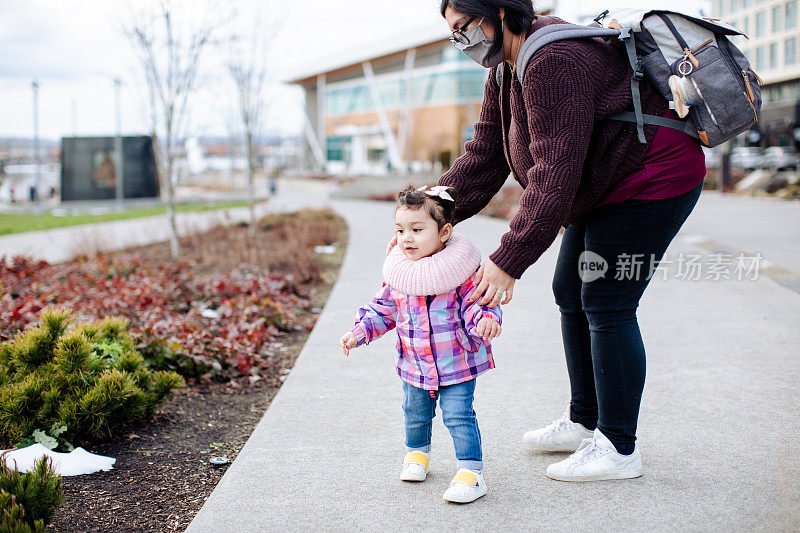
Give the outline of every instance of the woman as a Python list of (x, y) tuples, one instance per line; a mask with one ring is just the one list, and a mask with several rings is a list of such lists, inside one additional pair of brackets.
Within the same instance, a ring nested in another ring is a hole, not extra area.
[[(526, 433), (524, 439), (540, 450), (577, 452), (547, 469), (550, 478), (568, 481), (633, 478), (642, 475), (641, 456), (635, 442), (639, 407), (645, 379), (645, 352), (636, 317), (638, 302), (663, 254), (697, 202), (706, 170), (700, 144), (687, 134), (665, 127), (645, 126), (646, 144), (638, 141), (635, 124), (608, 118), (632, 107), (629, 64), (624, 55), (599, 38), (554, 42), (537, 51), (526, 65), (522, 84), (515, 72), (517, 54), (526, 37), (538, 29), (565, 21), (554, 17), (536, 17), (531, 0), (441, 0), (441, 12), (453, 33), (452, 42), (478, 63), (490, 69), (474, 138), (465, 145), (465, 152), (440, 179), (438, 184), (456, 187), (461, 193), (455, 216), (456, 223), (477, 214), (500, 189), (510, 172), (524, 189), (519, 210), (497, 249), (479, 269), (478, 303), (491, 306), (511, 301), (515, 281), (553, 243), (561, 227), (565, 227), (553, 281), (553, 290), (561, 315), (562, 334), (572, 395), (567, 412), (546, 427)], [(641, 82), (641, 100), (644, 113), (677, 118), (650, 83)], [(495, 69), (504, 68), (503, 87), (497, 86)]]

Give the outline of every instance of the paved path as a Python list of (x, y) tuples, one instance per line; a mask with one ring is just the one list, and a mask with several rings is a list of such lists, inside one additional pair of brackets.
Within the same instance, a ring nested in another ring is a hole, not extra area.
[(704, 190), (695, 210), (683, 228), (683, 232), (690, 241), (711, 252), (760, 254), (765, 258), (763, 272), (771, 278), (800, 293), (800, 202), (769, 198), (745, 197)]
[[(0, 256), (26, 255), (47, 260), (52, 263), (63, 262), (80, 253), (91, 253), (101, 250), (107, 251), (169, 240), (169, 225), (167, 215), (153, 216), (92, 224), (69, 226), (55, 229), (15, 234), (0, 237)], [(301, 181), (281, 182), (278, 194), (266, 202), (257, 205), (256, 214), (260, 216), (269, 212), (290, 211), (306, 206), (315, 207), (323, 203), (331, 186), (321, 183)], [(176, 215), (179, 235), (200, 231), (221, 223), (233, 223), (250, 218), (247, 207), (232, 208), (198, 212), (180, 213)]]
[[(559, 239), (516, 285), (514, 301), (505, 307), (503, 334), (494, 343), (497, 367), (479, 380), (475, 403), (483, 436), (488, 496), (468, 506), (449, 505), (440, 498), (456, 469), (451, 439), (437, 414), (433, 438), (432, 471), (423, 484), (402, 483), (397, 478), (404, 451), (400, 382), (393, 369), (394, 332), (344, 358), (337, 346), (338, 337), (351, 326), (356, 308), (368, 300), (379, 287), (383, 250), (392, 219), (391, 205), (356, 201), (333, 202), (350, 226), (350, 241), (340, 277), (291, 374), (247, 442), (187, 530), (197, 532), (287, 530), (626, 530), (797, 530), (800, 526), (800, 463), (796, 460), (797, 440), (793, 430), (800, 415), (798, 380), (800, 373), (800, 294), (763, 276), (753, 281), (685, 280), (675, 276), (652, 281), (641, 302), (639, 317), (648, 356), (648, 374), (638, 431), (646, 475), (636, 480), (579, 484), (552, 481), (545, 476), (546, 466), (564, 454), (535, 454), (526, 449), (520, 435), (559, 416), (568, 400), (568, 385), (557, 313), (550, 288)], [(508, 223), (476, 216), (458, 227), (489, 254)], [(691, 240), (679, 235), (667, 253), (704, 252)]]

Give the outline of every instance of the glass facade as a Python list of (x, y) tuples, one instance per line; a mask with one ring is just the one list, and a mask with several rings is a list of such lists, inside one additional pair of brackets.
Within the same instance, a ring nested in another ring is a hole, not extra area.
[(796, 101), (800, 100), (800, 82), (796, 81), (787, 83), (779, 84), (762, 89), (762, 96), (765, 102), (786, 101)]
[(770, 69), (774, 69), (778, 67), (778, 43), (770, 43), (769, 48), (769, 65)]
[(798, 15), (797, 0), (792, 0), (787, 2), (785, 6), (785, 29), (789, 30), (797, 27), (798, 21)]
[(755, 20), (755, 37), (761, 37), (766, 35), (767, 24), (766, 21), (766, 11), (761, 11), (756, 13)]
[(773, 33), (781, 31), (782, 27), (781, 21), (782, 6), (778, 5), (772, 7), (771, 12), (771, 30)]
[[(413, 75), (409, 99), (411, 107), (421, 107), (427, 105), (457, 103), (466, 99), (481, 99), (488, 69), (477, 70), (468, 68), (467, 69), (445, 72), (433, 72)], [(325, 101), (326, 114), (331, 115), (374, 111), (373, 99), (366, 81), (362, 83), (354, 84), (342, 88), (330, 87), (326, 90)], [(399, 77), (394, 79), (376, 80), (382, 103), (387, 110), (402, 108), (405, 80)]]
[(793, 37), (785, 40), (784, 45), (784, 62), (785, 66), (791, 66), (797, 64), (798, 39)]
[(755, 66), (756, 70), (762, 70), (766, 67), (765, 54), (765, 46), (757, 46), (755, 53)]
[(352, 138), (348, 136), (333, 136), (327, 138), (327, 161), (345, 161), (345, 153), (347, 145), (351, 142)]

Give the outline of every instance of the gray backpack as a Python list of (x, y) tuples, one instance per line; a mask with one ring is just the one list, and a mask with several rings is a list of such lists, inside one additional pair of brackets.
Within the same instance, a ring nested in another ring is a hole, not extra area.
[[(588, 26), (569, 24), (552, 24), (538, 30), (529, 36), (519, 49), (516, 71), (521, 84), (526, 65), (535, 52), (549, 43), (562, 40), (594, 37), (615, 38), (624, 44), (633, 73), (631, 87), (634, 112), (621, 113), (609, 118), (637, 123), (638, 140), (645, 142), (643, 124), (671, 127), (690, 134), (709, 147), (717, 146), (746, 130), (758, 121), (761, 105), (760, 80), (743, 54), (729, 41), (728, 36), (743, 35), (740, 31), (723, 21), (695, 17), (670, 11), (652, 10), (619, 9), (611, 13), (605, 11)], [(694, 100), (684, 121), (642, 113), (638, 83), (645, 75), (668, 101), (674, 100), (669, 78), (674, 75), (682, 79), (691, 88)], [(615, 19), (621, 25), (621, 30), (605, 28), (601, 24), (604, 18)], [(502, 87), (503, 69), (497, 68), (496, 82)]]

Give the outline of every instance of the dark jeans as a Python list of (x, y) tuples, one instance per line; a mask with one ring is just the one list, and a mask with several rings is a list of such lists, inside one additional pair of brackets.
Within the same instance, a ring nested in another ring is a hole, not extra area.
[[(572, 421), (580, 423), (591, 430), (598, 426), (622, 454), (633, 452), (640, 403), (645, 377), (645, 350), (636, 315), (639, 301), (666, 249), (695, 206), (702, 188), (701, 184), (690, 192), (673, 198), (658, 200), (631, 200), (601, 207), (587, 217), (583, 225), (569, 225), (564, 232), (553, 280), (553, 293), (561, 314), (562, 334), (571, 389), (570, 415)], [(602, 259), (591, 254), (581, 258), (583, 251), (591, 251)], [(607, 264), (607, 269), (601, 276), (603, 259)], [(640, 262), (639, 275), (633, 265)]]

